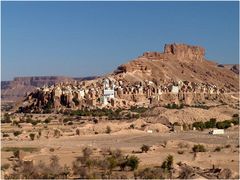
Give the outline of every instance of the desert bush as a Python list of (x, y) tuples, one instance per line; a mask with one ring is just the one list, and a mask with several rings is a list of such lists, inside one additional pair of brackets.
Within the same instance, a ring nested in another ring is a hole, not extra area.
[(229, 120), (224, 120), (226, 121), (218, 122), (216, 123), (216, 127), (219, 129), (226, 129), (230, 127), (231, 127), (231, 123), (233, 123)]
[(3, 137), (9, 137), (9, 134), (3, 133)]
[(168, 109), (182, 109), (184, 107), (183, 104), (177, 105), (179, 104), (171, 103), (173, 104), (168, 104), (165, 106), (164, 107)]
[(220, 152), (221, 150), (221, 146), (220, 148), (219, 146), (215, 148), (214, 151), (215, 152)]
[(179, 167), (181, 168), (178, 178), (179, 179), (192, 179), (193, 174), (194, 176), (194, 171), (191, 167), (187, 166), (183, 166)]
[(232, 145), (228, 144), (224, 147), (226, 148), (230, 148), (231, 146)]
[(106, 133), (108, 134), (112, 133), (110, 132), (112, 131), (110, 126), (107, 126), (106, 129)]
[(13, 134), (15, 136), (17, 136), (21, 134), (23, 132), (19, 131), (14, 131)]
[(70, 121), (66, 124), (71, 125), (73, 125), (73, 123), (74, 122)]
[(80, 135), (80, 130), (78, 129), (76, 129), (76, 135)]
[(184, 151), (182, 150), (178, 150), (177, 153), (180, 154), (184, 154)]
[(172, 155), (168, 155), (165, 161), (162, 163), (161, 168), (168, 172), (170, 172), (170, 171), (173, 167), (173, 156)]
[(206, 150), (204, 146), (205, 145), (197, 144), (199, 145), (194, 145), (192, 149), (193, 152), (206, 152)]
[(195, 122), (191, 125), (194, 127), (198, 130), (203, 130), (205, 127), (205, 122), (204, 124), (201, 120), (201, 122)]
[(235, 118), (231, 120), (231, 124), (232, 123), (235, 125), (239, 125), (239, 118)]
[(138, 157), (137, 156), (133, 156), (133, 155), (127, 158), (127, 166), (128, 166), (132, 169), (130, 170), (134, 170), (138, 168), (139, 162), (140, 162)]
[(56, 150), (54, 148), (50, 148), (49, 150), (50, 152), (54, 152)]
[(34, 133), (30, 133), (29, 136), (31, 140), (34, 140), (35, 136), (35, 134)]
[(37, 121), (33, 121), (30, 123), (34, 126), (36, 126), (40, 121), (35, 120)]
[(232, 117), (234, 118), (238, 118), (239, 116), (239, 114), (235, 113), (237, 114), (233, 114)]
[(54, 129), (54, 137), (59, 138), (61, 134), (60, 130), (58, 129)]
[(108, 168), (111, 172), (114, 168), (116, 168), (118, 164), (117, 158), (113, 156), (109, 157), (107, 159), (108, 166)]
[(150, 146), (143, 144), (141, 148), (142, 152), (143, 152), (147, 153), (150, 149)]
[(209, 121), (205, 122), (205, 128), (215, 128), (216, 126), (216, 118), (211, 118)]
[(52, 119), (49, 117), (45, 119), (44, 122), (45, 123), (47, 124), (51, 122)]
[(135, 179), (163, 179), (167, 178), (165, 176), (165, 174), (161, 168), (146, 168), (144, 169), (139, 171), (135, 173), (134, 174)]
[(92, 155), (93, 152), (91, 148), (87, 147), (86, 147), (82, 150), (83, 156), (83, 157), (87, 159), (88, 158)]
[(3, 117), (2, 119), (1, 117), (1, 123), (12, 123), (11, 118), (11, 116), (7, 113), (5, 113)]
[(136, 128), (135, 127), (134, 123), (133, 125), (132, 123), (129, 128), (132, 129)]
[(15, 151), (14, 149), (13, 154), (15, 158), (19, 158), (20, 154), (20, 153), (19, 149), (16, 150)]

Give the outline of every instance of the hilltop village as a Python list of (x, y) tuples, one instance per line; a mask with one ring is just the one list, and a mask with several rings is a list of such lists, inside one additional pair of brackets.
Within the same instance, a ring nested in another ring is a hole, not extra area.
[(166, 104), (170, 103), (190, 105), (196, 103), (201, 103), (210, 98), (216, 98), (227, 91), (226, 90), (217, 88), (215, 85), (209, 84), (189, 82), (187, 81), (171, 82), (165, 85), (161, 85), (157, 86), (153, 81), (137, 82), (134, 85), (126, 84), (122, 81), (117, 81), (112, 78), (106, 78), (104, 79), (100, 79), (89, 84), (89, 82), (61, 83), (55, 85), (39, 88), (28, 95), (26, 100), (24, 103), (25, 107), (21, 107), (22, 112), (28, 110), (35, 111), (40, 111), (41, 109), (52, 108), (58, 110), (62, 108), (75, 108), (79, 109), (86, 108), (120, 108), (128, 108), (132, 106), (142, 106), (147, 107), (154, 104)]
[(204, 104), (208, 101), (216, 101), (224, 102), (226, 98), (229, 94), (238, 92), (238, 75), (230, 70), (218, 66), (212, 62), (205, 59), (205, 49), (198, 46), (192, 46), (184, 44), (166, 44), (162, 53), (158, 52), (146, 52), (142, 55), (126, 64), (120, 65), (113, 73), (106, 76), (90, 80), (80, 81), (69, 81), (61, 82), (39, 88), (28, 94), (25, 100), (19, 110), (21, 112), (36, 112), (40, 113), (46, 110), (63, 110), (67, 108), (76, 109), (81, 109), (86, 108), (90, 109), (101, 108), (122, 108), (127, 109), (133, 106), (145, 107), (154, 106), (161, 106), (169, 104), (180, 104), (189, 105)]

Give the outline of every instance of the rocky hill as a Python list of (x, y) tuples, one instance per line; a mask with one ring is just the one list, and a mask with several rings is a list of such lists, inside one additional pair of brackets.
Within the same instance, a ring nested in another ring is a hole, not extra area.
[(121, 65), (117, 69), (112, 75), (120, 79), (125, 80), (131, 82), (147, 80), (150, 80), (159, 84), (173, 81), (186, 80), (192, 82), (200, 83), (204, 82), (207, 83), (214, 84), (219, 87), (228, 89), (234, 91), (239, 91), (238, 80), (238, 66), (236, 65), (229, 68), (223, 66), (219, 66), (217, 63), (210, 61), (205, 58), (205, 49), (201, 47), (195, 46), (191, 46), (184, 44), (167, 44), (164, 48), (164, 53), (156, 52), (146, 52), (142, 55), (126, 64)]
[(183, 44), (166, 44), (163, 52), (146, 52), (142, 55), (126, 64), (121, 65), (112, 73), (102, 77), (96, 78), (92, 80), (86, 80), (79, 82), (66, 80), (56, 84), (39, 88), (28, 95), (19, 111), (28, 112), (41, 112), (55, 110), (63, 110), (67, 108), (75, 109), (92, 108), (128, 108), (132, 106), (151, 106), (158, 105), (165, 106), (169, 104), (182, 104), (194, 106), (203, 104), (220, 103), (233, 105), (237, 104), (239, 85), (238, 74), (233, 71), (232, 68), (226, 68), (214, 62), (207, 60), (205, 56), (205, 48)]

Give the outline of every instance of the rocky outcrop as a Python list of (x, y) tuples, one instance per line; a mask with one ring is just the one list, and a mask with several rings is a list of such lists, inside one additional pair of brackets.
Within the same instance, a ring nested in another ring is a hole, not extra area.
[(169, 54), (174, 56), (179, 60), (187, 60), (200, 61), (204, 60), (205, 54), (205, 49), (199, 46), (192, 46), (184, 44), (166, 44), (164, 48), (164, 54)]
[(230, 70), (237, 74), (239, 74), (239, 65), (233, 65), (231, 69)]

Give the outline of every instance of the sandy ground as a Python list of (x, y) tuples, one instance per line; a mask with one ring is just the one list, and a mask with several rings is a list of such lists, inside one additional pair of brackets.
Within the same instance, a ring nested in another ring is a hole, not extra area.
[[(123, 130), (115, 133), (109, 134), (87, 135), (55, 138), (34, 140), (35, 141), (2, 141), (2, 147), (36, 147), (40, 149), (40, 152), (30, 153), (26, 153), (25, 159), (33, 159), (35, 163), (40, 160), (48, 162), (51, 155), (58, 155), (61, 163), (71, 165), (72, 161), (78, 156), (81, 155), (81, 149), (86, 146), (90, 146), (98, 150), (101, 148), (118, 148), (127, 154), (132, 154), (134, 150), (135, 152), (140, 151), (140, 147), (144, 144), (151, 145), (152, 147), (148, 153), (133, 153), (141, 159), (140, 168), (146, 166), (160, 165), (169, 153), (174, 156), (174, 162), (176, 163), (180, 161), (192, 165), (204, 168), (210, 168), (213, 164), (217, 167), (224, 168), (231, 168), (236, 174), (239, 169), (239, 161), (238, 157), (239, 153), (239, 148), (237, 147), (239, 139), (239, 129), (236, 127), (226, 131), (224, 135), (209, 135), (207, 131), (199, 132), (201, 131), (191, 131), (175, 133), (149, 133), (137, 130)], [(199, 153), (194, 159), (194, 155), (191, 151), (193, 144), (203, 143), (207, 150), (207, 152)], [(8, 162), (7, 158), (13, 153), (2, 151), (2, 155), (1, 159), (3, 164)], [(214, 149), (218, 146), (223, 147), (228, 144), (232, 146), (229, 148), (222, 148), (220, 152), (214, 152)], [(179, 145), (180, 142), (189, 144), (187, 148), (180, 148)], [(182, 154), (178, 154), (179, 149), (185, 152)], [(50, 148), (55, 148), (54, 152), (49, 151)], [(166, 147), (162, 146), (166, 143)]]

